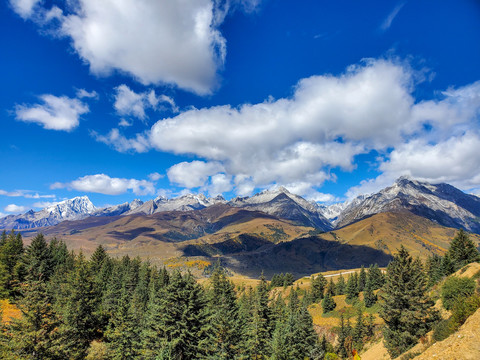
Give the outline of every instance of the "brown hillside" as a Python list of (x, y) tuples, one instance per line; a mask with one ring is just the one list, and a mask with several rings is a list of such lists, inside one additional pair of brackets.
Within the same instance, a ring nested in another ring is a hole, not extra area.
[[(395, 253), (402, 243), (413, 256), (417, 256), (424, 258), (433, 253), (441, 255), (448, 249), (450, 242), (455, 235), (457, 229), (444, 227), (432, 221), (405, 211), (406, 212), (394, 212), (377, 214), (342, 228), (323, 235), (321, 236), (330, 240), (335, 239), (341, 242), (356, 245), (365, 245), (380, 250), (384, 251), (389, 254)], [(480, 236), (476, 234), (470, 234), (470, 238), (478, 244), (480, 243)]]
[(444, 340), (434, 344), (430, 347), (422, 354), (414, 358), (416, 360), (428, 360), (432, 359), (453, 360), (476, 360), (480, 358), (480, 308), (473, 315), (469, 317), (459, 330)]

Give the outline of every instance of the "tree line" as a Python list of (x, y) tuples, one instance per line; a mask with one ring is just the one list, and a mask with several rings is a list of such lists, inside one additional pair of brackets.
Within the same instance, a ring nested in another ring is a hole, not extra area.
[[(335, 347), (315, 332), (308, 306), (319, 303), (327, 314), (335, 309), (334, 295), (346, 295), (347, 303), (356, 304), (362, 291), (365, 307), (376, 305), (385, 324), (383, 331), (384, 342), (393, 359), (416, 344), (420, 338), (436, 326), (456, 326), (480, 305), (476, 299), (465, 301), (461, 299), (473, 294), (471, 287), (459, 282), (445, 285), (442, 295), (457, 317), (453, 324), (440, 322), (428, 292), (431, 287), (466, 264), (480, 260), (480, 254), (465, 232), (459, 230), (445, 256), (431, 256), (425, 263), (413, 258), (402, 246), (389, 265), (384, 275), (376, 264), (351, 274), (345, 279), (342, 274), (336, 282), (321, 275), (311, 277), (310, 290), (292, 286), (287, 297), (271, 288), (293, 283), (293, 275), (279, 274), (270, 283), (262, 276), (256, 288), (235, 288), (220, 265), (214, 268), (206, 285), (200, 285), (192, 274), (166, 270), (127, 256), (119, 259), (110, 257), (100, 245), (88, 260), (82, 253), (76, 254), (68, 250), (64, 242), (54, 239), (48, 242), (40, 233), (25, 248), (21, 236), (13, 232), (0, 235), (0, 297), (10, 299), (20, 309), (22, 316), (3, 325), (0, 334), (0, 358), (5, 359), (198, 359), (267, 359), (274, 360), (343, 358), (348, 359), (354, 350), (360, 350), (364, 343), (374, 335), (374, 316), (366, 317), (359, 308), (354, 325), (342, 315)], [(464, 296), (458, 296), (459, 289), (464, 289)]]

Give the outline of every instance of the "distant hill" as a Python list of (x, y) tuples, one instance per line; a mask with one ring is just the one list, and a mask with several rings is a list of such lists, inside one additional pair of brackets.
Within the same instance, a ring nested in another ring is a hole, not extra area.
[[(432, 254), (443, 254), (448, 248), (450, 242), (455, 235), (457, 229), (443, 226), (435, 222), (414, 214), (405, 210), (404, 211), (388, 212), (379, 213), (358, 221), (354, 223), (319, 236), (326, 239), (334, 240), (353, 245), (363, 245), (383, 251), (388, 254), (392, 254), (396, 252), (401, 245), (405, 246), (413, 256), (418, 256), (424, 258)], [(476, 234), (470, 234), (471, 239), (480, 245), (480, 236)]]

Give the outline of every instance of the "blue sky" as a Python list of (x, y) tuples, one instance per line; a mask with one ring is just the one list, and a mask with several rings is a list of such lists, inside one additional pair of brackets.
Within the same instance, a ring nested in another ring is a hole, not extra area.
[(172, 197), (188, 192), (227, 196), (247, 195), (279, 184), (313, 201), (339, 201), (389, 185), (401, 174), (432, 182), (448, 182), (468, 192), (480, 193), (480, 3), (476, 1), (343, 1), (207, 0), (165, 1), (131, 0), (122, 2), (87, 0), (71, 1), (9, 0), (0, 9), (2, 29), (0, 116), (2, 175), (0, 179), (0, 214), (17, 213), (75, 196), (87, 194), (97, 207), (139, 199), (147, 200), (160, 194)]

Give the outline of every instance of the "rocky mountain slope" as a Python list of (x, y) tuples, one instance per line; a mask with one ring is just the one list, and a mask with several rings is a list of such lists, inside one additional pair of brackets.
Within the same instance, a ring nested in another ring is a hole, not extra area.
[(229, 202), (229, 205), (246, 209), (259, 211), (285, 219), (293, 221), (299, 225), (310, 226), (326, 231), (330, 230), (332, 226), (329, 220), (323, 216), (318, 205), (314, 202), (310, 202), (297, 195), (291, 193), (283, 187), (276, 188), (278, 189), (264, 191), (251, 197), (236, 198)]
[(378, 213), (407, 211), (431, 220), (441, 225), (456, 228), (463, 228), (469, 231), (480, 233), (480, 198), (473, 195), (467, 194), (448, 184), (431, 184), (401, 177), (393, 185), (382, 190), (375, 194), (363, 198), (348, 205), (338, 217), (335, 223), (337, 228), (344, 226)]
[(55, 225), (66, 220), (77, 220), (82, 219), (91, 215), (97, 210), (87, 196), (82, 196), (60, 202), (54, 205), (49, 206), (39, 211), (35, 212), (31, 210), (23, 214), (17, 215), (10, 215), (0, 219), (0, 228), (7, 229), (25, 229), (49, 226)]

